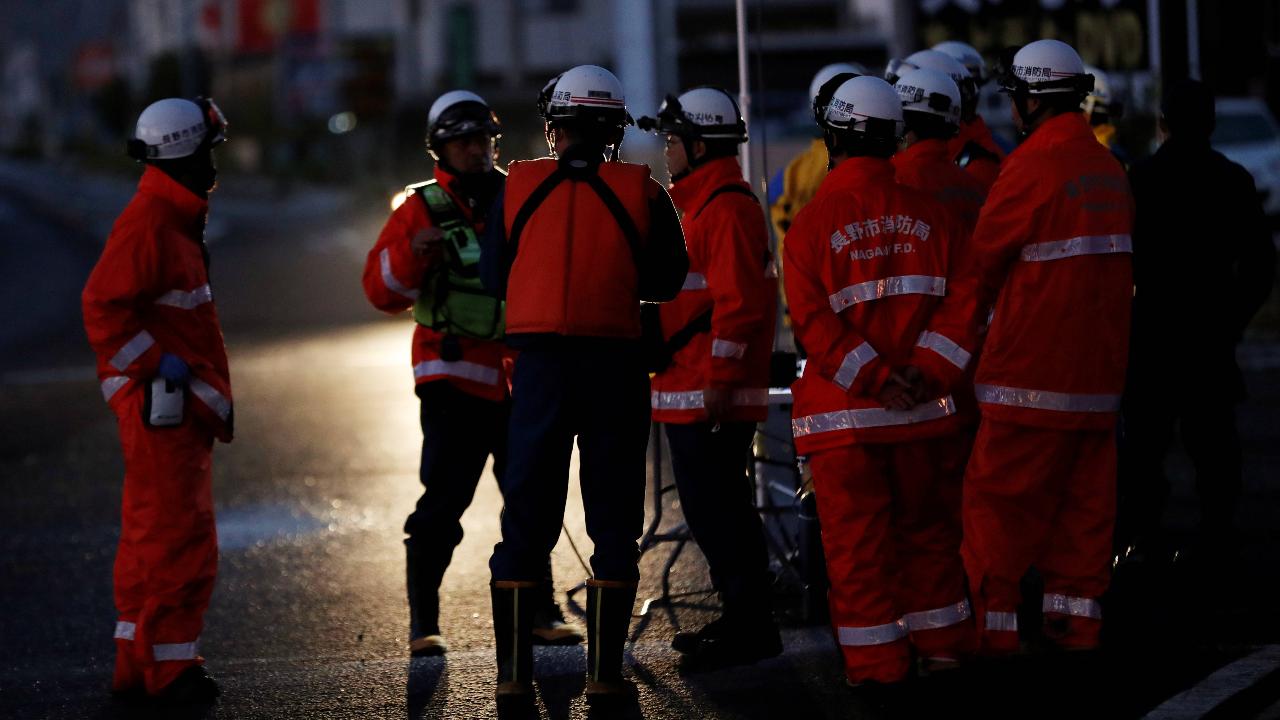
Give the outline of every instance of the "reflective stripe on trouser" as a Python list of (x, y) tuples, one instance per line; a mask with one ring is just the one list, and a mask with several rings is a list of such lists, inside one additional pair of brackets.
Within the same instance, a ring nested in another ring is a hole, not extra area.
[(1034, 565), (1045, 579), (1046, 607), (1069, 609), (1065, 630), (1050, 638), (1066, 647), (1093, 647), (1097, 642), (1102, 621), (1090, 615), (1096, 606), (1076, 601), (1102, 596), (1110, 578), (1111, 534), (1115, 511), (1115, 437), (1112, 431), (1061, 431), (982, 420), (964, 482), (964, 536), (962, 554), (970, 583), (970, 596), (988, 632), (984, 633), (984, 646), (990, 652), (1007, 652), (1017, 648), (1013, 613), (1021, 601), (1019, 582), (1028, 568)]
[(126, 395), (117, 415), (125, 461), (125, 477), (120, 541), (114, 567), (114, 593), (118, 614), (115, 684), (121, 689), (142, 686), (151, 694), (159, 692), (187, 667), (200, 662), (196, 644), (203, 628), (203, 617), (216, 579), (217, 549), (211, 486), (212, 434), (192, 413), (180, 426), (152, 432), (141, 424), (142, 392)]
[(969, 606), (963, 602), (964, 580), (958, 555), (960, 483), (967, 449), (966, 438), (957, 436), (901, 443), (847, 446), (816, 452), (810, 456), (829, 578), (832, 621), (841, 644), (847, 677), (853, 682), (903, 680), (908, 670), (911, 643), (925, 656), (955, 657), (967, 651), (973, 642)]

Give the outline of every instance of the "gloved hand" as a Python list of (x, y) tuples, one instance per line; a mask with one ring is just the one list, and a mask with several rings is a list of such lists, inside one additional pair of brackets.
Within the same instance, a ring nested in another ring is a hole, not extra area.
[(167, 352), (162, 354), (158, 368), (159, 376), (171, 383), (178, 385), (186, 385), (190, 378), (190, 369), (186, 362), (176, 355)]

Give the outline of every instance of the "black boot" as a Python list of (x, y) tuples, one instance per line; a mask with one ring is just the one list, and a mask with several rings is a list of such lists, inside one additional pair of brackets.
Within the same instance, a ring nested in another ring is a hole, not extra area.
[(690, 671), (708, 671), (738, 665), (749, 664), (781, 654), (782, 646), (778, 627), (769, 611), (762, 611), (745, 614), (726, 613), (695, 632), (678, 632), (672, 642), (672, 648), (683, 654), (682, 670)]
[(531, 633), (533, 614), (536, 608), (537, 582), (493, 581), (491, 589), (498, 673), (496, 694), (499, 706), (524, 704), (532, 700), (533, 659)]
[(410, 615), (410, 652), (413, 657), (439, 656), (445, 653), (449, 647), (440, 632), (439, 623), (439, 587), (448, 562), (448, 556), (442, 562), (438, 552), (428, 552), (414, 546), (410, 540), (406, 540), (406, 578)]
[(624, 701), (635, 697), (636, 692), (633, 684), (622, 676), (623, 653), (631, 620), (636, 591), (636, 583), (596, 580), (588, 580), (587, 612), (588, 640), (586, 693), (588, 702)]
[(539, 586), (532, 628), (532, 642), (536, 645), (564, 646), (580, 644), (584, 638), (580, 626), (566, 622), (560, 607), (556, 601), (554, 587), (551, 580), (547, 577)]
[(201, 665), (192, 665), (185, 670), (172, 682), (163, 688), (154, 699), (158, 704), (172, 705), (211, 704), (220, 694), (220, 690), (217, 684)]

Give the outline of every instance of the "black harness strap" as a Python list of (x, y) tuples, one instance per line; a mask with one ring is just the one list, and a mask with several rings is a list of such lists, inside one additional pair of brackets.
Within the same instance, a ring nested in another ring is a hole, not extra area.
[(711, 203), (716, 198), (723, 194), (734, 193), (748, 196), (759, 205), (759, 200), (753, 192), (743, 186), (736, 184), (728, 184), (718, 188), (711, 193), (703, 204), (693, 215), (691, 219), (695, 219), (701, 215)]
[(596, 172), (570, 172), (561, 167), (555, 170), (537, 186), (517, 212), (512, 224), (511, 232), (508, 241), (510, 245), (510, 258), (518, 254), (519, 238), (528, 221), (555, 188), (566, 180), (582, 180), (595, 192), (617, 222), (625, 237), (633, 257), (638, 267), (641, 249), (641, 239), (639, 231), (634, 221), (616, 194)]
[(638, 269), (641, 251), (641, 240), (639, 231), (633, 219), (617, 196), (598, 174), (592, 174), (585, 178), (586, 182), (595, 192), (614, 218), (625, 236)]
[(557, 168), (536, 187), (517, 212), (512, 224), (512, 228), (508, 241), (511, 247), (509, 257), (514, 258), (518, 250), (519, 238), (525, 226), (532, 215), (541, 205), (555, 188), (570, 176), (563, 168)]

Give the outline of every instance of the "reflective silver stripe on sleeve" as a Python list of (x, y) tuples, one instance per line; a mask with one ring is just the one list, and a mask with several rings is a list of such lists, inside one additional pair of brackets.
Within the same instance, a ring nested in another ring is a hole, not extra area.
[(937, 419), (955, 414), (956, 410), (954, 399), (948, 396), (927, 402), (905, 411), (892, 410), (881, 408), (849, 409), (817, 414), (792, 420), (793, 435), (797, 438), (827, 432), (914, 424)]
[(837, 626), (839, 644), (843, 646), (852, 646), (859, 647), (885, 644), (907, 637), (908, 631), (904, 620), (900, 619), (893, 622), (875, 626), (861, 627)]
[(200, 305), (212, 301), (211, 287), (206, 284), (189, 292), (175, 289), (168, 292), (156, 299), (155, 304), (169, 306), (187, 310), (191, 310)]
[(863, 367), (878, 356), (874, 348), (867, 342), (863, 342), (845, 355), (842, 363), (833, 377), (833, 381), (843, 389), (848, 390)]
[(142, 330), (125, 344), (109, 361), (112, 366), (121, 371), (125, 370), (154, 344), (154, 339), (147, 330)]
[(112, 376), (101, 381), (101, 390), (105, 401), (109, 402), (114, 395), (129, 382), (129, 378), (125, 376)]
[(684, 290), (700, 290), (708, 288), (707, 280), (702, 273), (689, 272), (686, 277), (681, 289)]
[(651, 391), (651, 408), (658, 410), (681, 410), (700, 409), (704, 407), (703, 391), (696, 391), (666, 392)]
[(989, 611), (985, 613), (985, 629), (989, 631), (1018, 632), (1018, 621), (1016, 612), (1003, 612)]
[(420, 292), (415, 288), (409, 288), (401, 284), (392, 272), (390, 258), (389, 249), (385, 248), (380, 253), (380, 259), (381, 277), (387, 289), (406, 298), (416, 300)]
[(775, 259), (771, 258), (767, 264), (765, 270), (765, 278), (770, 279), (775, 279), (779, 277), (778, 266)]
[(899, 295), (917, 294), (945, 296), (946, 278), (920, 275), (890, 276), (879, 280), (865, 282), (849, 286), (829, 296), (829, 301), (834, 312), (838, 313), (858, 303)]
[(968, 600), (964, 599), (957, 603), (935, 609), (904, 614), (903, 619), (910, 631), (915, 632), (938, 629), (952, 626), (962, 622), (971, 616), (971, 608)]
[(979, 384), (974, 386), (978, 402), (1016, 407), (1069, 412), (1115, 412), (1119, 410), (1121, 395), (1103, 394), (1073, 394)]
[(921, 333), (917, 341), (917, 346), (923, 348), (931, 350), (941, 356), (953, 365), (962, 370), (967, 366), (971, 358), (971, 354), (949, 338), (941, 334), (926, 330)]
[[(703, 409), (705, 404), (702, 390), (693, 391), (651, 392), (651, 408), (657, 410), (684, 410)], [(770, 400), (770, 390), (766, 388), (742, 388), (733, 390), (732, 404), (740, 407), (767, 406)]]
[(1043, 600), (1042, 608), (1044, 612), (1049, 612), (1096, 619), (1102, 619), (1102, 612), (1100, 604), (1095, 599), (1069, 596), (1059, 594), (1045, 593)]
[(198, 657), (199, 649), (199, 640), (190, 642), (179, 643), (153, 644), (152, 649), (155, 662), (193, 660)]
[(490, 385), (496, 385), (499, 381), (500, 374), (497, 368), (466, 361), (448, 361), (440, 359), (434, 359), (417, 363), (413, 369), (416, 378), (438, 375), (450, 376)]
[(209, 384), (193, 377), (188, 384), (195, 396), (213, 411), (221, 420), (226, 421), (230, 414), (232, 406), (230, 400)]
[(712, 343), (712, 357), (725, 358), (741, 359), (745, 354), (747, 347), (745, 343), (741, 343), (715, 338)]
[(115, 626), (114, 639), (135, 640), (136, 628), (135, 623), (124, 621), (118, 621)]
[(1116, 234), (1114, 235), (1094, 235), (1074, 237), (1066, 240), (1035, 243), (1024, 246), (1021, 252), (1021, 260), (1027, 262), (1042, 262), (1078, 256), (1132, 252), (1132, 242), (1129, 234)]

